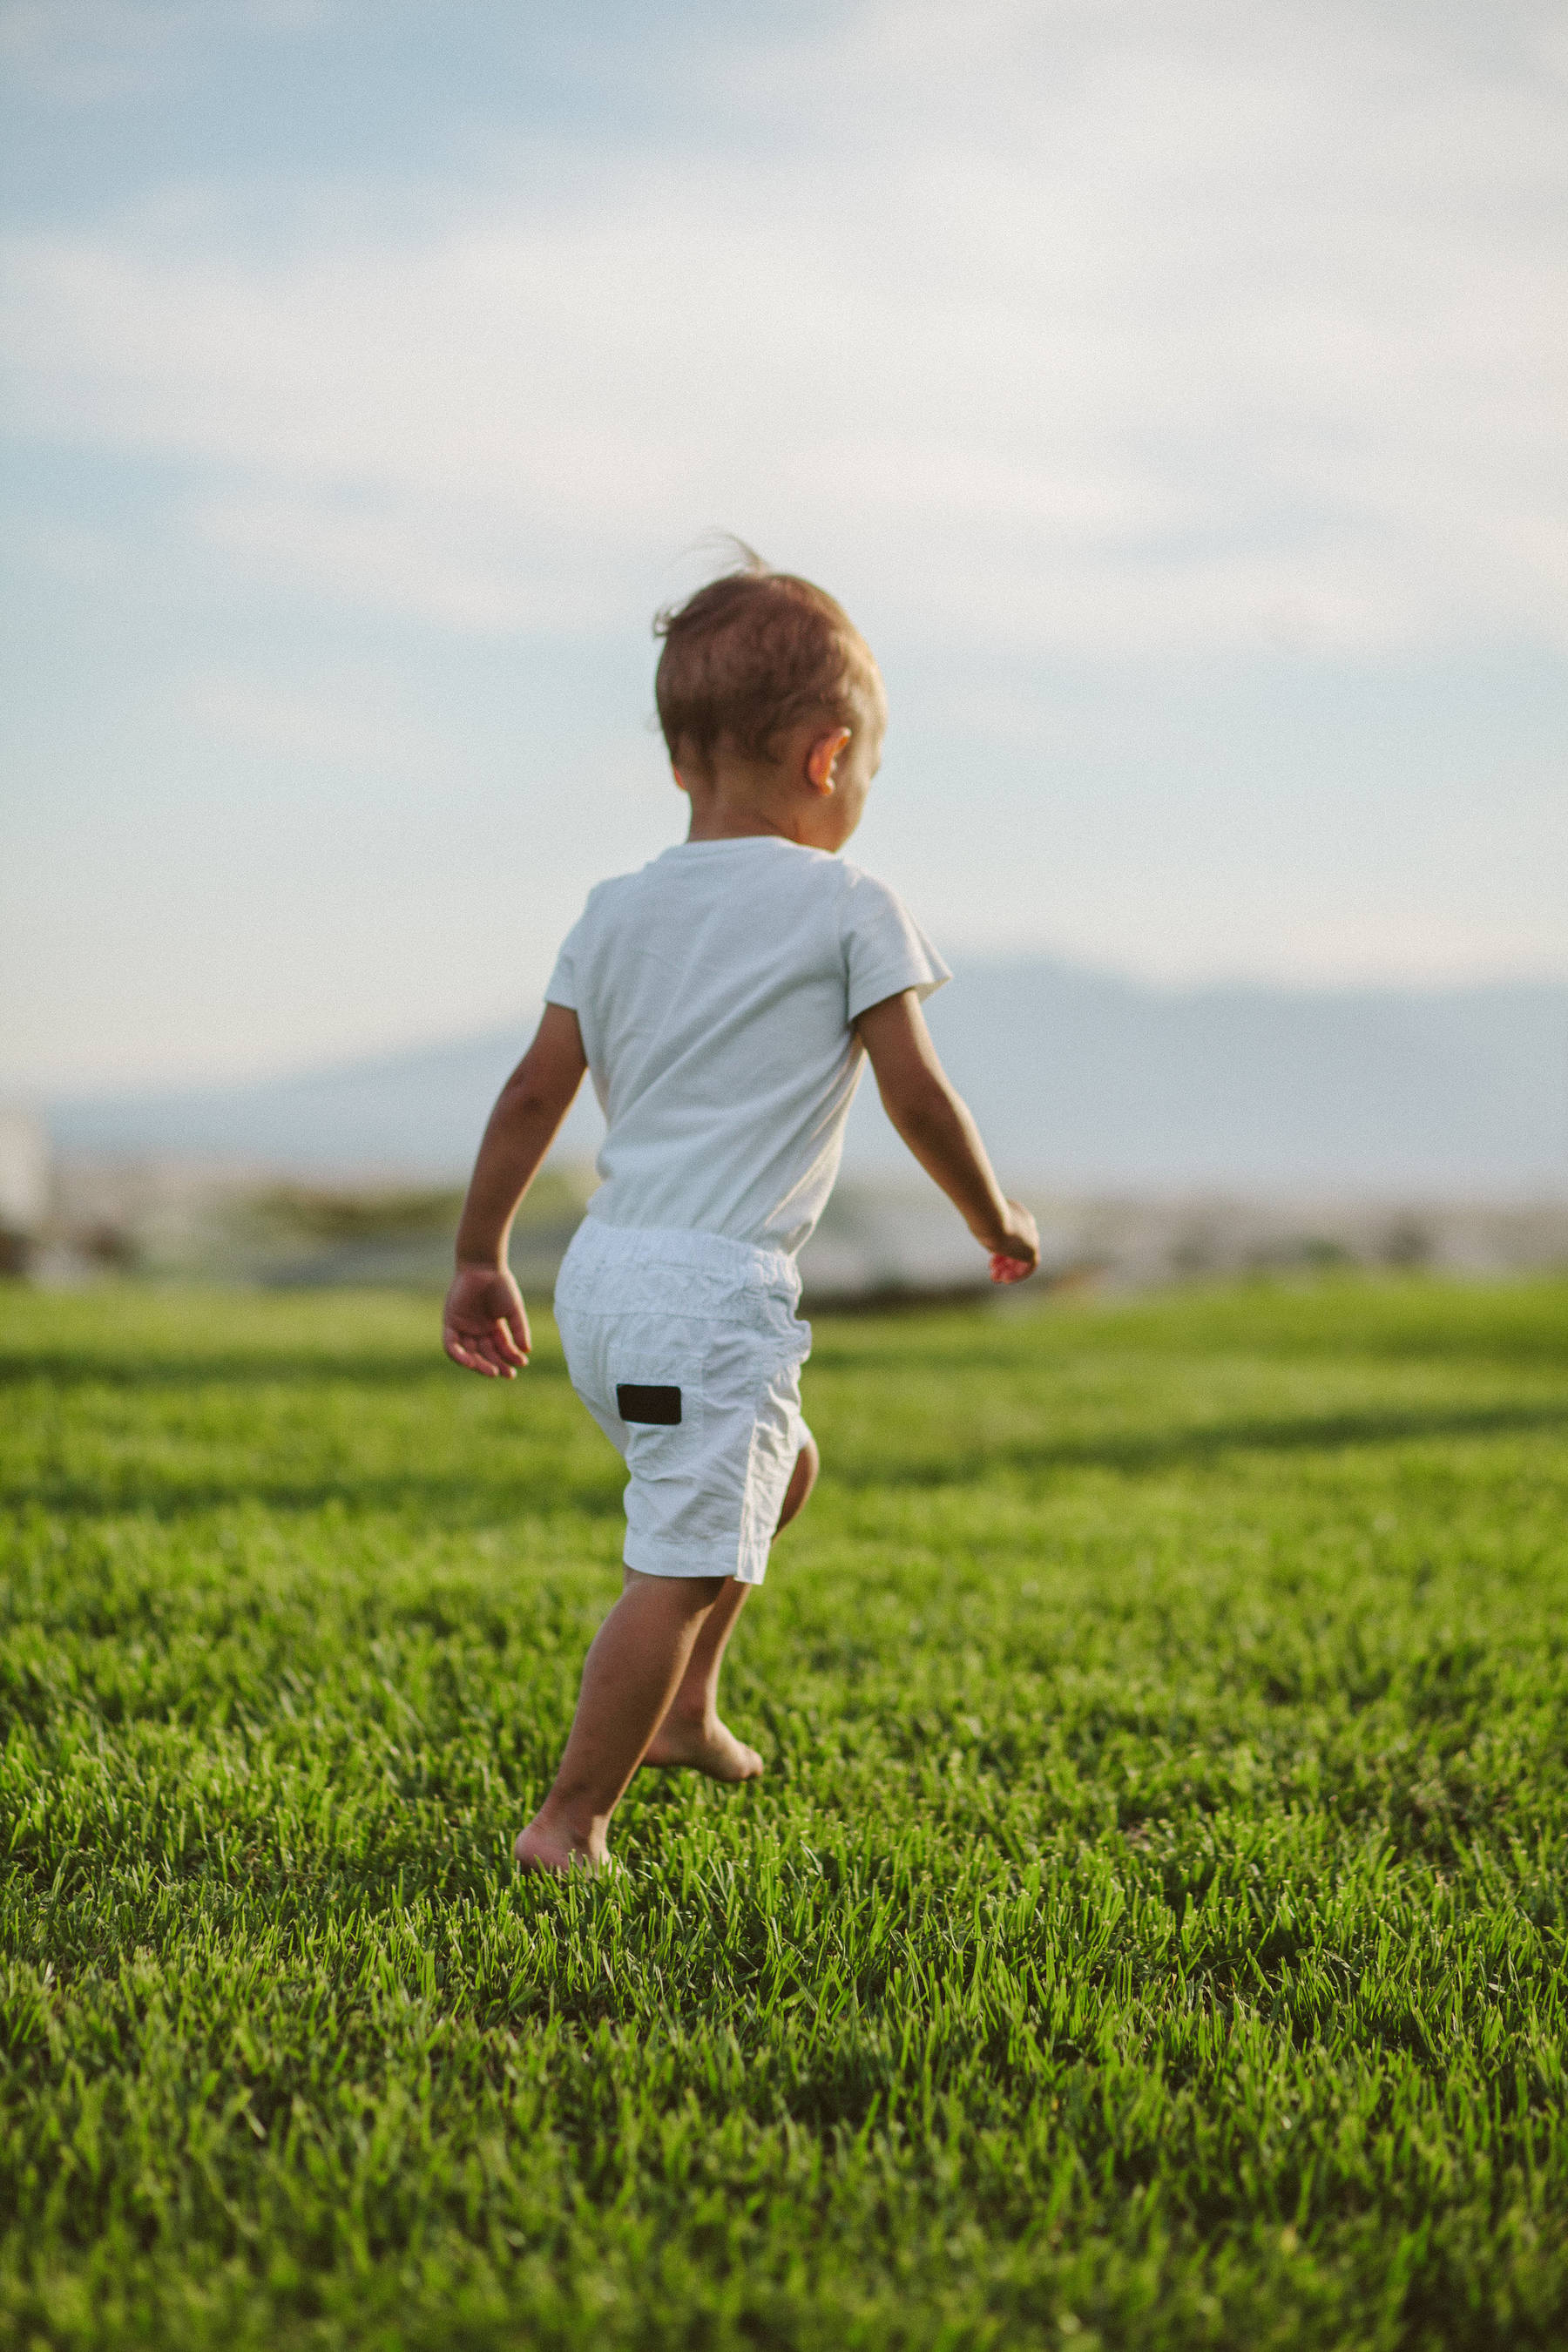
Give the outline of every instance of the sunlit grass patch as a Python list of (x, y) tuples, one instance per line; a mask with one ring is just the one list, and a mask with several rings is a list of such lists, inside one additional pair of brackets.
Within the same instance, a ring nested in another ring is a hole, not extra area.
[(559, 1752), (584, 1643), (618, 1585), (619, 1465), (571, 1396), (547, 1322), (535, 1368), (512, 1389), (462, 1379), (438, 1358), (429, 1303), (387, 1297), (0, 1296), (0, 1441), (8, 1510), (1, 1606), (0, 2343), (267, 2346), (1558, 2346), (1568, 2334), (1568, 2167), (1563, 2078), (1568, 1736), (1568, 1289), (1335, 1282), (1095, 1308), (824, 1324), (806, 1383), (826, 1474), (737, 1637), (729, 1710), (770, 1763), (748, 1790), (647, 1774), (622, 1809), (615, 1885), (517, 1885), (505, 1854)]

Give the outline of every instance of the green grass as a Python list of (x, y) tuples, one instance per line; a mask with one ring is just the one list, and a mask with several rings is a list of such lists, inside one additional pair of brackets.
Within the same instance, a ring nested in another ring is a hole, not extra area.
[(771, 1767), (749, 1791), (647, 1774), (622, 1809), (617, 1885), (514, 1884), (504, 1859), (560, 1748), (584, 1641), (617, 1588), (619, 1465), (571, 1397), (552, 1339), (516, 1389), (491, 1389), (443, 1365), (428, 1303), (382, 1297), (0, 1296), (0, 1456), (10, 1502), (1, 1609), (0, 2342), (56, 2347), (1560, 2347), (1568, 2337), (1568, 2148), (1563, 2080), (1568, 1757), (1568, 1287), (1343, 1283), (1174, 1297), (1135, 1307), (825, 1324), (806, 1381), (826, 1475), (736, 1639), (729, 1708)]

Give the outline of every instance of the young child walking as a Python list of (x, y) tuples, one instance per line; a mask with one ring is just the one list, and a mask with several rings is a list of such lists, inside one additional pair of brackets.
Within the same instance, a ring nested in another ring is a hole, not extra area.
[(588, 1650), (574, 1721), (552, 1789), (513, 1849), (521, 1867), (556, 1873), (604, 1864), (611, 1815), (639, 1763), (692, 1767), (727, 1782), (754, 1778), (763, 1759), (721, 1723), (716, 1702), (723, 1654), (751, 1590), (763, 1582), (772, 1539), (806, 1502), (819, 1463), (799, 1396), (811, 1331), (797, 1317), (797, 1255), (819, 1219), (837, 1171), (846, 1117), (868, 1057), (893, 1127), (965, 1220), (999, 1282), (1023, 1279), (1038, 1263), (1035, 1220), (1001, 1193), (973, 1121), (940, 1066), (920, 1006), (951, 974), (894, 892), (837, 857), (858, 824), (879, 759), (887, 713), (882, 682), (868, 646), (824, 590), (751, 559), (660, 618), (656, 702), (676, 782), (690, 802), (689, 836), (641, 870), (598, 885), (559, 952), (538, 1033), (490, 1115), (460, 1223), (443, 1342), (453, 1361), (486, 1376), (513, 1378), (531, 1349), (523, 1301), (506, 1261), (511, 1220), (588, 1070), (607, 1122), (596, 1191), (559, 1274), (554, 1306), (574, 1389), (627, 1463), (624, 1592)]

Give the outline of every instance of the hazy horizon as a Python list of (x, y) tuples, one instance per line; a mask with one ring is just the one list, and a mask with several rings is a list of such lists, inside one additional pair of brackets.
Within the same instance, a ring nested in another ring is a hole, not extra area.
[[(963, 957), (954, 979), (1046, 973), (1175, 1003), (1240, 995), (1287, 1003), (1348, 1004), (1408, 1001), (1417, 1004), (1500, 995), (1562, 997), (1568, 1003), (1568, 977), (1516, 975), (1468, 980), (1418, 979), (1407, 981), (1278, 982), (1238, 974), (1191, 979), (1149, 977), (1128, 968), (1070, 959), (1047, 950), (1021, 950)], [(522, 1002), (515, 1014), (356, 1050), (353, 1046), (302, 1061), (297, 1058), (238, 1075), (217, 1070), (194, 1072), (167, 1086), (144, 1081), (121, 1087), (35, 1087), (16, 1090), (12, 1097), (37, 1105), (173, 1098), (304, 1084), (465, 1050), (478, 1044), (516, 1039), (520, 1055), (538, 1021), (542, 1003), (537, 996)]]
[[(1568, 1198), (1568, 983), (1439, 990), (1292, 991), (1225, 984), (1169, 990), (1040, 959), (966, 965), (927, 1007), (936, 1044), (1008, 1181), (1134, 1188), (1237, 1187), (1245, 1191)], [(531, 1011), (505, 1025), (395, 1055), (299, 1070), (244, 1087), (54, 1101), (49, 1126), (67, 1156), (246, 1161), (305, 1175), (462, 1180), (493, 1097), (533, 1025)], [(923, 1181), (881, 1115), (870, 1083), (862, 1084), (847, 1137), (847, 1171)], [(571, 1159), (591, 1159), (604, 1129), (588, 1087), (572, 1110), (558, 1148)]]

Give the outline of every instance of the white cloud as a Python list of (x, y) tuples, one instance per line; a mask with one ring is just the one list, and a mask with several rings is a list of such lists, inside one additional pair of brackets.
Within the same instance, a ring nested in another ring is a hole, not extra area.
[(247, 570), (280, 583), (306, 586), (314, 596), (467, 633), (502, 635), (534, 630), (563, 631), (599, 625), (605, 610), (584, 580), (554, 578), (495, 527), (494, 518), (431, 500), (334, 501), (330, 495), (252, 494), (202, 501), (190, 513), (191, 527), (204, 543)]
[(428, 776), (451, 766), (450, 748), (405, 705), (395, 683), (380, 672), (363, 676), (342, 670), (323, 683), (305, 686), (226, 669), (195, 676), (174, 693), (168, 716), (174, 730), (197, 741), (285, 762), (396, 776)]
[(160, 215), (84, 236), (12, 238), (6, 311), (21, 432), (191, 462), (219, 480), (187, 506), (192, 535), (308, 593), (483, 633), (611, 619), (643, 594), (644, 572), (712, 522), (731, 523), (796, 560), (847, 561), (881, 609), (1037, 648), (1121, 654), (1302, 643), (1375, 651), (1495, 635), (1564, 636), (1564, 384), (1552, 325), (1568, 311), (1557, 220), (1568, 156), (1562, 89), (1541, 75), (1475, 66), (1384, 11), (1206, 9), (1182, 21), (1152, 8), (901, 5), (859, 12), (815, 42), (723, 58), (735, 105), (751, 81), (795, 127), (784, 150), (532, 151), (506, 182), (432, 194), (422, 228), (344, 231), (341, 191), (275, 254), (250, 253), (218, 204), (205, 234)]
[[(12, 468), (33, 667), (7, 718), (21, 744), (3, 952), (8, 1055), (74, 1077), (264, 1066), (482, 1020), (536, 987), (588, 881), (669, 839), (678, 814), (645, 714), (647, 611), (697, 574), (681, 554), (716, 524), (829, 580), (866, 624), (897, 678), (891, 756), (858, 846), (958, 949), (1043, 946), (1176, 977), (1246, 970), (1300, 979), (1564, 969), (1561, 738), (1545, 644), (1568, 638), (1563, 347), (1568, 56), (1555, 0), (897, 0), (805, 13), (797, 35), (717, 5), (665, 26), (563, 33), (585, 107), (577, 131), (506, 141), (512, 93), (432, 71), (431, 124), (346, 142), (323, 178), (169, 180), (123, 160), (149, 89), (190, 152), (268, 153), (289, 77), (284, 6), (0, 3), (0, 62), (42, 110), (128, 101), (103, 152), (147, 193), (90, 220), (86, 178), (59, 165), (60, 228), (11, 234), (0, 306), (14, 429), (48, 461)], [(302, 49), (314, 71), (349, 76), (373, 12), (340, 1), (293, 15), (352, 35)], [(449, 12), (399, 11), (392, 77), (424, 69)], [(413, 152), (448, 157), (442, 184), (414, 175)]]

